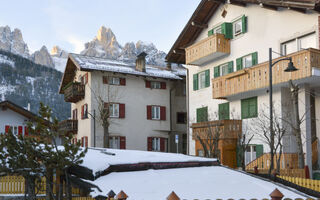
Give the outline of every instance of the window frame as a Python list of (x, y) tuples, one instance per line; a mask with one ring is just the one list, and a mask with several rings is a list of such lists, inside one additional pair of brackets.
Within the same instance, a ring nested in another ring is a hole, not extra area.
[(161, 118), (161, 106), (157, 106), (153, 105), (155, 106), (151, 106), (151, 119), (154, 120), (160, 120)]
[[(120, 85), (120, 78), (118, 77), (110, 77), (110, 83), (108, 84), (113, 85)], [(116, 79), (117, 81), (118, 82), (115, 81)]]
[[(258, 117), (258, 98), (256, 97), (249, 97), (251, 98), (241, 99), (241, 118), (243, 119), (247, 119), (254, 118)], [(250, 112), (252, 111), (252, 107), (254, 107), (254, 112)], [(246, 116), (245, 114), (245, 109), (247, 114)]]
[[(120, 104), (118, 103), (109, 103), (109, 117), (114, 118), (119, 118), (120, 114)], [(119, 107), (116, 109), (114, 109), (114, 105), (115, 106)], [(114, 113), (115, 110), (119, 111), (116, 113)], [(115, 115), (116, 114), (118, 115)]]
[[(219, 120), (226, 120), (230, 119), (230, 103), (228, 102), (224, 103), (222, 103), (218, 105), (218, 116)], [(220, 109), (225, 109), (225, 107), (227, 107), (228, 113), (225, 114), (221, 112), (224, 111)]]
[[(242, 21), (242, 17), (238, 19), (233, 21), (232, 24), (233, 32), (233, 36), (236, 37), (242, 34), (243, 32), (243, 30), (242, 25), (243, 27)], [(236, 32), (236, 26), (239, 22), (240, 24), (240, 32)]]
[[(121, 140), (120, 136), (109, 136), (109, 148), (114, 149), (120, 149), (120, 138)], [(116, 147), (113, 146), (115, 143)]]
[[(225, 63), (220, 65), (220, 76), (223, 76), (229, 74), (229, 62)], [(224, 69), (226, 69), (226, 73), (224, 75), (223, 70)]]
[[(208, 106), (204, 106), (206, 107), (197, 108), (196, 111), (196, 117), (197, 119), (196, 118), (197, 123), (202, 122), (207, 122), (208, 120)], [(203, 113), (198, 113), (200, 112), (204, 112), (205, 109), (206, 113), (206, 116), (199, 116)]]
[(159, 81), (151, 81), (150, 85), (151, 89), (161, 89), (161, 82)]
[[(253, 66), (253, 63), (252, 54), (249, 54), (242, 57), (242, 62), (243, 68), (249, 68)], [(246, 58), (250, 58), (251, 65), (250, 66), (246, 66)]]
[(161, 144), (160, 145), (161, 138), (159, 137), (152, 137), (152, 151), (156, 151), (160, 152), (161, 150), (161, 146), (160, 148)]
[[(199, 89), (207, 88), (206, 87), (206, 78), (205, 71), (198, 73), (199, 79), (198, 77), (198, 81)], [(203, 81), (202, 79), (203, 77)]]

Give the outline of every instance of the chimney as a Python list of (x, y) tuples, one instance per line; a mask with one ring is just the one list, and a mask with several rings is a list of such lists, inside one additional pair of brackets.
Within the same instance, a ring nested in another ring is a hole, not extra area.
[(170, 70), (171, 70), (171, 62), (167, 62), (166, 65), (167, 69)]
[(30, 103), (28, 103), (27, 108), (28, 111), (30, 111)]
[(148, 55), (144, 52), (140, 53), (137, 57), (136, 62), (136, 70), (142, 72), (146, 72), (146, 62), (145, 57)]

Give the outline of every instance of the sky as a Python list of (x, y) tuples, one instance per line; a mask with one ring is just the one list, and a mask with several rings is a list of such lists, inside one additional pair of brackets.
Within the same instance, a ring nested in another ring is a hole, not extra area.
[(1, 2), (0, 22), (0, 26), (10, 26), (11, 30), (18, 27), (22, 32), (23, 38), (32, 53), (45, 45), (50, 50), (55, 44), (70, 52), (78, 53), (84, 49), (84, 43), (92, 40), (96, 35), (98, 30), (101, 26), (110, 27), (116, 36), (118, 42), (123, 45), (127, 42), (136, 42), (140, 40), (154, 43), (158, 49), (168, 52), (201, 0), (27, 0), (12, 0)]

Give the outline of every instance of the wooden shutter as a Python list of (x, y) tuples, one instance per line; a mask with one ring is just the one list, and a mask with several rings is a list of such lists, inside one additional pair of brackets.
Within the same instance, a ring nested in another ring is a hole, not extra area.
[(243, 69), (242, 60), (242, 56), (241, 58), (237, 58), (236, 61), (236, 63), (237, 71)]
[(150, 120), (152, 119), (152, 106), (147, 106), (147, 119)]
[(83, 84), (87, 84), (88, 82), (88, 73), (86, 73), (85, 76), (85, 83)]
[(219, 104), (218, 108), (219, 110), (219, 120), (222, 120), (229, 119), (229, 103), (222, 103), (224, 104)]
[(122, 136), (120, 136), (120, 149), (126, 149), (126, 137)]
[(148, 151), (152, 151), (152, 137), (148, 137), (147, 140), (147, 149)]
[(102, 77), (103, 81), (103, 84), (108, 84), (108, 76), (104, 76)]
[(9, 133), (10, 126), (8, 125), (6, 125), (5, 128), (5, 133)]
[(233, 61), (229, 61), (231, 62), (228, 62), (228, 73), (232, 73), (233, 71)]
[(84, 117), (84, 105), (82, 105), (81, 108), (81, 119), (85, 118)]
[(234, 38), (233, 37), (233, 28), (232, 23), (223, 23), (221, 26), (221, 31), (223, 35), (224, 33), (225, 37), (225, 38), (230, 39)]
[(126, 79), (124, 78), (120, 78), (120, 85), (125, 86), (126, 84)]
[(255, 52), (253, 53), (252, 54), (252, 64), (253, 66), (258, 64), (258, 54), (259, 53)]
[(86, 147), (88, 147), (88, 137), (86, 135), (84, 138), (85, 145), (84, 143), (85, 148)]
[(244, 119), (248, 118), (249, 115), (248, 102), (245, 98), (244, 100), (241, 100), (241, 115), (242, 119)]
[(165, 142), (166, 138), (160, 138), (160, 150), (161, 152), (165, 152)]
[(81, 147), (84, 147), (84, 137), (81, 137)]
[(18, 126), (18, 135), (22, 135), (23, 128), (21, 127), (23, 126)]
[(166, 89), (166, 82), (162, 82), (160, 83), (161, 85), (161, 89)]
[(125, 118), (125, 104), (119, 104), (119, 118)]
[(220, 76), (220, 66), (216, 66), (218, 67), (214, 67), (214, 76), (215, 78)]
[(210, 85), (210, 71), (208, 68), (205, 72), (205, 87), (209, 87)]
[(146, 88), (151, 88), (151, 82), (147, 80), (146, 81)]
[(198, 74), (194, 74), (193, 77), (193, 88), (194, 92), (196, 90), (198, 90)]
[(256, 145), (256, 158), (258, 158), (263, 155), (263, 145)]
[(27, 136), (28, 136), (28, 127), (26, 125), (24, 128), (24, 135)]
[(242, 16), (241, 21), (242, 19), (242, 33), (246, 33), (247, 31), (247, 17), (246, 16)]
[(208, 37), (214, 34), (214, 30), (212, 29), (208, 31)]
[(166, 120), (166, 107), (165, 106), (161, 106), (160, 109), (160, 120)]

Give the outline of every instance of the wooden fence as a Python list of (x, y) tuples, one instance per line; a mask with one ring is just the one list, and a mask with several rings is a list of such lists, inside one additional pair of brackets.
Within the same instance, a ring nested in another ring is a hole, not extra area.
[[(280, 176), (288, 176), (293, 177), (304, 178), (306, 177), (305, 172), (305, 170), (303, 169), (280, 169)], [(268, 169), (258, 169), (258, 174), (268, 174)], [(254, 170), (249, 169), (251, 170), (246, 170), (246, 172), (253, 173), (254, 173)]]
[(277, 177), (282, 179), (293, 183), (300, 186), (310, 189), (315, 191), (320, 192), (320, 180), (307, 179), (303, 178), (294, 177), (286, 176), (280, 176), (282, 175), (278, 176)]

